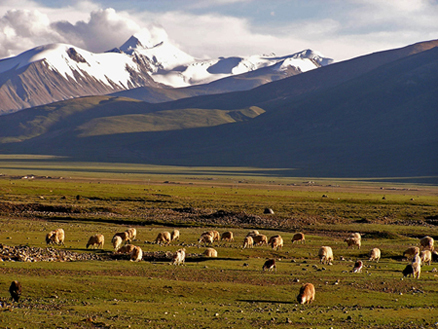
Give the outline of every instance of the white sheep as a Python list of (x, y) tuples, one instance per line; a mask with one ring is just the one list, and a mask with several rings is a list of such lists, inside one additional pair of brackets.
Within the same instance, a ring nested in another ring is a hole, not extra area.
[(420, 245), (422, 250), (427, 250), (434, 251), (434, 240), (433, 238), (429, 236), (424, 236), (420, 241)]
[(180, 231), (176, 229), (174, 229), (171, 234), (171, 241), (175, 241), (179, 240), (180, 236)]
[(49, 244), (64, 245), (65, 235), (65, 233), (63, 229), (62, 228), (58, 228), (58, 229), (52, 231), (46, 234), (46, 242), (49, 246)]
[(203, 255), (207, 257), (211, 257), (213, 258), (217, 257), (218, 253), (217, 252), (214, 248), (207, 248), (203, 253)]
[(140, 246), (135, 246), (132, 251), (131, 253), (131, 257), (130, 261), (138, 262), (142, 260), (143, 256), (143, 252)]
[(121, 245), (122, 244), (126, 244), (130, 239), (130, 234), (127, 231), (123, 232), (117, 233), (113, 236), (112, 241), (117, 237), (120, 237), (122, 241)]
[(185, 248), (182, 248), (175, 252), (175, 253), (173, 257), (172, 264), (175, 265), (183, 265), (185, 261), (185, 257), (186, 255), (185, 250), (186, 252)]
[(123, 242), (122, 238), (121, 237), (116, 235), (116, 236), (113, 237), (112, 242), (114, 249), (117, 252), (119, 250)]
[(247, 248), (253, 248), (254, 242), (252, 237), (250, 236), (246, 236), (244, 239), (242, 248), (244, 249)]
[(426, 264), (426, 262), (429, 266), (431, 264), (432, 256), (432, 252), (429, 250), (424, 250), (420, 252), (420, 257), (422, 264)]
[(369, 261), (374, 261), (379, 262), (379, 261), (381, 257), (381, 250), (378, 248), (374, 248), (370, 251), (369, 256)]
[(319, 250), (318, 255), (320, 259), (320, 262), (324, 264), (328, 264), (330, 265), (333, 260), (333, 252), (331, 247), (327, 246), (322, 246)]
[(137, 232), (138, 231), (134, 228), (130, 228), (125, 231), (127, 234), (128, 232), (128, 240), (132, 242), (132, 241), (136, 240)]
[(96, 234), (90, 237), (86, 246), (87, 249), (91, 246), (95, 248), (99, 248), (103, 249), (104, 243), (104, 236), (101, 234)]
[(351, 246), (357, 246), (359, 250), (361, 246), (361, 237), (360, 233), (353, 233), (343, 241), (347, 242), (347, 246), (348, 248)]

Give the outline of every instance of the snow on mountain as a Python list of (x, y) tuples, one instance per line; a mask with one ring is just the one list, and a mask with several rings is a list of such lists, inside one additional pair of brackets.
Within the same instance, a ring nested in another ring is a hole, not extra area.
[(49, 69), (60, 74), (66, 79), (72, 79), (77, 82), (76, 76), (78, 74), (84, 77), (88, 75), (109, 86), (117, 85), (121, 88), (125, 89), (136, 84), (132, 82), (130, 71), (140, 72), (137, 64), (133, 62), (132, 57), (126, 54), (107, 53), (101, 54), (95, 54), (82, 49), (65, 44), (51, 44), (32, 49), (15, 57), (0, 60), (0, 73), (5, 72), (12, 69), (19, 70), (33, 63), (43, 61), (47, 64)]
[(292, 55), (282, 57), (278, 57), (273, 54), (269, 55), (241, 57), (220, 58), (212, 60), (199, 60), (186, 65), (182, 65), (176, 70), (158, 70), (151, 75), (155, 81), (174, 87), (184, 87), (208, 83), (219, 79), (252, 71), (262, 68), (269, 67), (278, 70), (285, 70), (291, 66), (302, 72), (304, 72), (326, 65), (330, 64), (332, 60), (310, 50), (306, 50)]
[(0, 113), (48, 103), (69, 98), (90, 95), (100, 95), (145, 86), (158, 87), (162, 84), (172, 87), (184, 87), (209, 83), (224, 78), (265, 68), (280, 71), (286, 71), (291, 67), (296, 71), (303, 72), (329, 64), (332, 60), (310, 50), (304, 51), (287, 56), (278, 57), (273, 54), (268, 55), (209, 59), (196, 59), (178, 48), (169, 41), (165, 33), (152, 34), (134, 34), (120, 47), (104, 53), (93, 53), (68, 44), (53, 44), (36, 47), (17, 56), (0, 60)]

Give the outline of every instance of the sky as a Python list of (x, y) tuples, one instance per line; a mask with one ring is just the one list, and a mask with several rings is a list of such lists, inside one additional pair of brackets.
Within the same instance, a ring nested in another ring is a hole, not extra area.
[(0, 0), (0, 58), (14, 56), (34, 47), (51, 43), (66, 43), (94, 52), (102, 52), (121, 46), (133, 33), (148, 37), (151, 42), (169, 41), (196, 58), (210, 58), (267, 54), (274, 53), (279, 56), (292, 54), (309, 48), (337, 61), (340, 61), (374, 52), (406, 46), (418, 42), (438, 39), (438, 0), (220, 0), (55, 0)]

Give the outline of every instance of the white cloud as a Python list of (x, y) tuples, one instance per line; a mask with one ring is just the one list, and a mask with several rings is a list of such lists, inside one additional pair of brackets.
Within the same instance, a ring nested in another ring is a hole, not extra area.
[[(265, 22), (258, 19), (252, 24), (249, 18), (231, 16), (227, 14), (221, 14), (222, 7), (228, 13), (233, 4), (252, 2), (250, 7), (258, 5), (256, 0), (220, 0), (208, 1), (190, 0), (186, 7), (196, 8), (204, 4), (204, 8), (215, 8), (214, 12), (192, 13), (188, 9), (164, 12), (140, 11), (118, 11), (102, 8), (94, 1), (73, 1), (72, 5), (62, 8), (49, 8), (30, 0), (0, 0), (0, 58), (16, 54), (42, 44), (56, 42), (69, 43), (93, 51), (99, 52), (120, 46), (134, 33), (150, 34), (151, 39), (157, 40), (168, 37), (188, 53), (196, 57), (210, 57), (257, 54), (272, 52), (283, 55), (309, 48), (319, 51), (325, 55), (340, 60), (380, 50), (404, 46), (411, 43), (437, 38), (438, 24), (438, 3), (434, 0), (366, 0), (332, 1), (330, 7), (332, 11), (319, 11), (317, 15), (303, 15), (304, 18), (293, 21), (281, 21), (282, 12), (278, 6), (275, 10), (275, 24)], [(305, 7), (318, 6), (320, 0), (315, 0)], [(290, 5), (283, 10), (292, 9), (291, 2), (283, 2)], [(27, 8), (13, 11), (14, 8)], [(327, 6), (327, 2), (320, 2)]]

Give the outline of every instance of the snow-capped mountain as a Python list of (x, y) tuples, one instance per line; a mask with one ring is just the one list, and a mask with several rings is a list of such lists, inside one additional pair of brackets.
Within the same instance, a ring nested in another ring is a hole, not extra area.
[(175, 88), (204, 84), (224, 78), (269, 67), (278, 72), (292, 68), (300, 73), (329, 64), (332, 60), (310, 50), (306, 50), (289, 56), (278, 57), (274, 55), (222, 58), (207, 60), (198, 60), (176, 47), (166, 38), (161, 41), (153, 43), (140, 35), (134, 35), (121, 46), (104, 53), (96, 54), (68, 44), (54, 44), (37, 47), (17, 56), (0, 60), (0, 114), (16, 111), (25, 108), (49, 103), (60, 100), (89, 95), (101, 95), (141, 87), (159, 87), (164, 85)]

